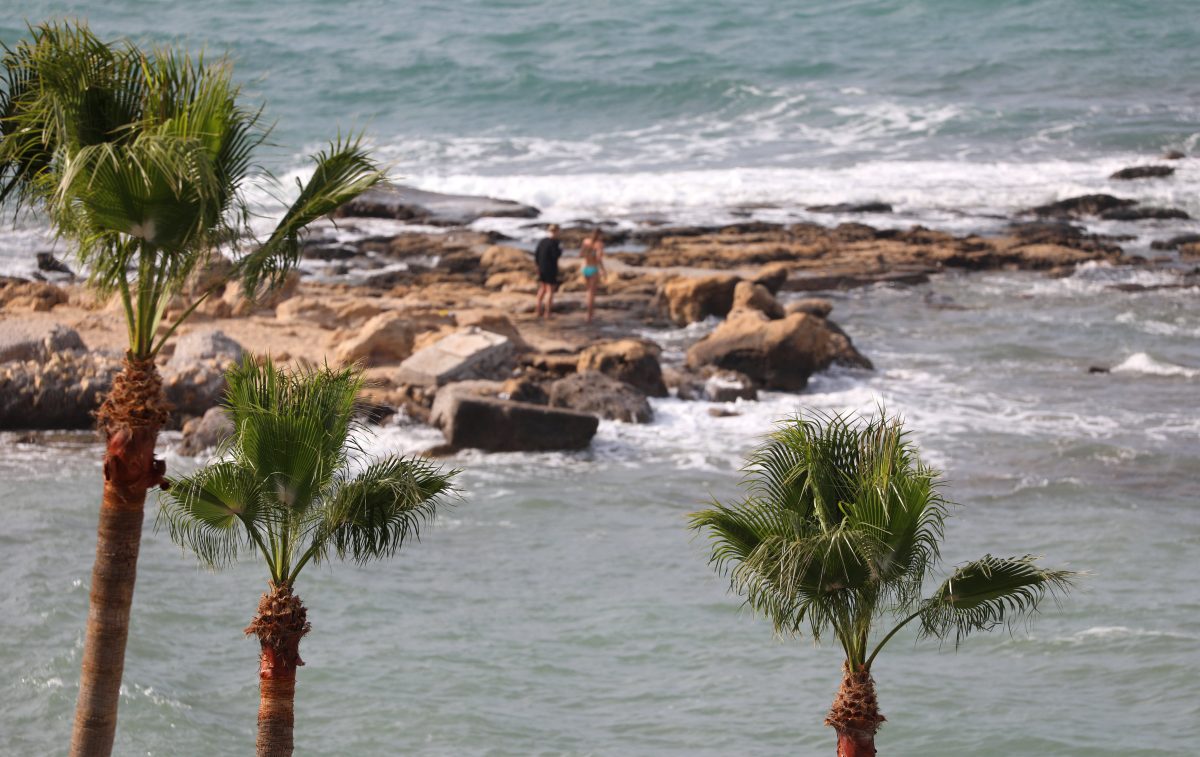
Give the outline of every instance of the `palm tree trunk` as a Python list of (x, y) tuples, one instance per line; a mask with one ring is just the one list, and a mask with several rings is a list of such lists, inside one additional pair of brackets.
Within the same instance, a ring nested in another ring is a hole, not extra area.
[(879, 712), (873, 679), (868, 669), (854, 670), (848, 662), (843, 669), (843, 681), (825, 723), (837, 731), (837, 757), (874, 757), (876, 753), (874, 738), (879, 726), (886, 720)]
[(307, 612), (300, 599), (292, 594), (290, 585), (269, 583), (270, 590), (261, 597), (257, 615), (245, 631), (247, 635), (254, 634), (259, 640), (261, 649), (260, 660), (260, 704), (258, 718), (257, 757), (290, 757), (293, 751), (294, 705), (296, 668), (304, 664), (298, 653), (299, 642), (311, 627), (306, 618)]
[(70, 755), (74, 757), (104, 757), (111, 754), (116, 726), (119, 697), (147, 490), (162, 483), (165, 465), (153, 457), (157, 435), (167, 416), (161, 390), (161, 380), (152, 362), (127, 359), (97, 417), (107, 437), (104, 467), (104, 482), (80, 682)]

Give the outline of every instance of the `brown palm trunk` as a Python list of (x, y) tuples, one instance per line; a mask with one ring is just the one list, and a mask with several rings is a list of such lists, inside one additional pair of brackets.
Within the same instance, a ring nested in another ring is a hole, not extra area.
[(299, 598), (292, 594), (290, 585), (269, 583), (270, 590), (261, 597), (257, 615), (245, 632), (256, 636), (260, 643), (260, 704), (258, 718), (257, 757), (290, 757), (293, 752), (294, 702), (296, 667), (303, 665), (298, 652), (300, 640), (311, 629), (306, 617), (306, 609)]
[(853, 670), (848, 663), (843, 669), (843, 681), (825, 723), (837, 731), (837, 757), (874, 757), (876, 753), (874, 738), (879, 726), (886, 720), (879, 712), (874, 683), (868, 669)]
[(111, 754), (116, 726), (119, 697), (147, 490), (162, 483), (165, 466), (153, 456), (158, 432), (168, 416), (161, 392), (161, 381), (152, 362), (127, 359), (97, 417), (107, 436), (103, 490), (78, 699), (70, 754), (74, 757), (104, 757)]

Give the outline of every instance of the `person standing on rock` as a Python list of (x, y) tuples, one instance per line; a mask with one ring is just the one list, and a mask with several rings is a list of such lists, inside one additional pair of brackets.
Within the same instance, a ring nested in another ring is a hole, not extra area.
[(593, 319), (595, 294), (601, 277), (606, 273), (603, 261), (604, 244), (601, 230), (597, 227), (582, 243), (580, 254), (583, 260), (582, 274), (585, 281), (587, 293), (587, 322), (591, 323)]
[(544, 315), (547, 319), (552, 317), (553, 302), (554, 294), (558, 286), (558, 261), (562, 254), (561, 246), (558, 240), (558, 225), (552, 224), (547, 227), (547, 237), (539, 242), (535, 252), (535, 258), (538, 274), (538, 286), (535, 313), (537, 317), (543, 317), (543, 303), (545, 300)]

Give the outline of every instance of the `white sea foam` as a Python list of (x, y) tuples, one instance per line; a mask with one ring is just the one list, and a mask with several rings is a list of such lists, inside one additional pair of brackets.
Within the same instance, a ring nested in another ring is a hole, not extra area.
[(1200, 377), (1200, 368), (1191, 368), (1157, 360), (1142, 351), (1133, 354), (1110, 370), (1115, 373), (1128, 373), (1155, 376), (1193, 378)]

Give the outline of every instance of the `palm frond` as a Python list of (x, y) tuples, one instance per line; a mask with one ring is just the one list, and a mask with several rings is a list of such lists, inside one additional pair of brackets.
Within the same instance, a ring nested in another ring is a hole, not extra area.
[(350, 557), (360, 564), (373, 559), (391, 556), (409, 539), (419, 538), (420, 528), (434, 517), (444, 501), (444, 495), (452, 492), (451, 480), (459, 471), (443, 473), (441, 469), (420, 458), (408, 459), (391, 457), (371, 464), (360, 475), (336, 485), (323, 510), (324, 517), (314, 537), (316, 559), (325, 559), (331, 550), (340, 558)]
[(384, 180), (384, 174), (362, 146), (360, 137), (339, 137), (328, 148), (311, 157), (315, 164), (314, 172), (307, 182), (300, 184), (298, 197), (292, 202), (267, 240), (256, 250), (247, 255), (238, 264), (246, 293), (253, 293), (264, 287), (269, 288), (278, 284), (299, 259), (301, 231), (314, 221), (331, 213), (345, 203)]
[(1041, 569), (1032, 556), (1017, 558), (999, 558), (987, 555), (980, 559), (960, 566), (925, 602), (920, 614), (921, 636), (944, 639), (953, 631), (956, 645), (974, 631), (988, 631), (1002, 625), (1011, 626), (1015, 623), (1030, 618), (1046, 595), (1066, 590), (1072, 585), (1073, 571)]
[(222, 461), (201, 469), (192, 475), (170, 481), (170, 488), (161, 495), (157, 526), (166, 525), (171, 540), (195, 553), (202, 562), (213, 568), (220, 568), (235, 560), (243, 550), (254, 547), (254, 536), (260, 527), (261, 495), (260, 482), (247, 470), (233, 461)]

